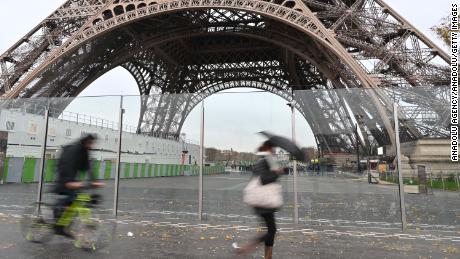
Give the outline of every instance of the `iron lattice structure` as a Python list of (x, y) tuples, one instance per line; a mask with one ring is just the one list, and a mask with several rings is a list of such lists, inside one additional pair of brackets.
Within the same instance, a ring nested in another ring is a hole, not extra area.
[[(449, 84), (448, 55), (381, 0), (115, 0), (69, 0), (0, 56), (0, 91), (5, 98), (60, 97), (75, 97), (96, 79), (113, 68), (122, 66), (132, 74), (138, 85), (141, 96), (150, 96), (141, 99), (141, 116), (138, 126), (138, 133), (178, 135), (185, 119), (191, 110), (207, 96), (222, 90), (237, 87), (251, 87), (266, 90), (293, 102), (294, 90), (313, 90), (309, 96), (295, 99), (296, 107), (308, 121), (322, 151), (344, 151), (352, 149), (356, 138), (353, 132), (354, 123), (349, 113), (361, 115), (359, 127), (367, 136), (364, 141), (375, 140), (381, 145), (392, 144), (394, 140), (391, 117), (393, 100), (398, 100), (410, 105), (401, 114), (404, 141), (426, 137), (444, 137), (448, 136), (445, 104), (449, 97), (447, 87), (440, 87), (430, 91), (413, 91), (420, 87), (445, 86)], [(351, 89), (370, 89), (355, 97), (347, 93)], [(342, 91), (325, 91), (329, 89), (345, 89)]]

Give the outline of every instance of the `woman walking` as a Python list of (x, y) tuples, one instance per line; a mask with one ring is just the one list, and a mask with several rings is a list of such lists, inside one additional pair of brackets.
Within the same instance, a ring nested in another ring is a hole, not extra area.
[(276, 158), (274, 154), (274, 144), (268, 140), (262, 144), (258, 151), (261, 157), (254, 167), (253, 176), (245, 191), (244, 201), (254, 208), (256, 214), (262, 218), (267, 228), (267, 233), (255, 238), (243, 246), (239, 247), (237, 243), (234, 243), (233, 246), (237, 254), (242, 255), (247, 254), (254, 251), (259, 243), (265, 243), (265, 259), (272, 259), (273, 248), (276, 232), (275, 212), (281, 207), (282, 203), (281, 185), (276, 182), (279, 176), (283, 174), (283, 169), (279, 166)]

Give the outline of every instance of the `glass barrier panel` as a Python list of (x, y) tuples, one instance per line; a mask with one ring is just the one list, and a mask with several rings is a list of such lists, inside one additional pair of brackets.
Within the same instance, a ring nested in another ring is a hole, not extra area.
[[(258, 149), (267, 138), (258, 132), (265, 131), (291, 139), (291, 112), (287, 104), (287, 100), (268, 92), (244, 88), (239, 88), (213, 94), (204, 100), (205, 112), (205, 131), (206, 165), (204, 175), (204, 218), (210, 221), (223, 221), (229, 224), (238, 224), (244, 222), (255, 222), (261, 220), (252, 208), (243, 202), (243, 193), (251, 178), (254, 167), (261, 157), (257, 154)], [(275, 149), (275, 156), (280, 168), (286, 168), (285, 174), (277, 180), (282, 187), (284, 204), (276, 214), (279, 224), (293, 223), (293, 207), (292, 176), (289, 172), (290, 163), (288, 154), (280, 149)]]
[(39, 171), (41, 162), (41, 154), (44, 142), (45, 130), (45, 111), (49, 101), (45, 98), (36, 98), (33, 99), (0, 100), (0, 183), (0, 213), (11, 214), (21, 214), (25, 207), (37, 201), (39, 175)]
[[(123, 97), (123, 108), (125, 112), (123, 119), (123, 134), (122, 138), (119, 198), (119, 212), (121, 216), (142, 218), (149, 220), (160, 218), (181, 218), (198, 219), (198, 176), (199, 148), (197, 138), (199, 130), (199, 117), (189, 113), (198, 103), (200, 99), (197, 94), (159, 94), (148, 96), (129, 96)], [(182, 126), (186, 119), (191, 127), (183, 130)]]
[(299, 221), (311, 225), (322, 225), (356, 227), (401, 228), (401, 223), (398, 190), (397, 186), (387, 181), (382, 180), (382, 177), (392, 172), (394, 158), (391, 154), (380, 151), (391, 146), (392, 118), (392, 101), (384, 92), (364, 89), (313, 89), (315, 90), (295, 91), (294, 96), (296, 109), (305, 119), (311, 131), (300, 130), (296, 124), (298, 138), (307, 133), (312, 140), (305, 149), (306, 157), (305, 162), (300, 164), (298, 186), (299, 194)]
[[(79, 192), (102, 195), (97, 208), (99, 213), (109, 216), (113, 215), (113, 203), (114, 183), (118, 137), (120, 96), (102, 96), (97, 97), (52, 98), (49, 100), (50, 106), (50, 113), (48, 129), (44, 176), (45, 184), (45, 200), (51, 202), (63, 202), (67, 196), (59, 180), (58, 174), (68, 170), (69, 174), (76, 168), (76, 179), (82, 181), (85, 185), (89, 185), (93, 182), (99, 182), (104, 184), (103, 188), (96, 188)], [(83, 140), (90, 135), (96, 139), (91, 143)], [(89, 152), (85, 152), (85, 148), (89, 148)], [(90, 163), (85, 162), (87, 156)], [(75, 163), (74, 167), (69, 166)], [(55, 195), (60, 193), (63, 195)]]
[(460, 170), (459, 163), (450, 161), (450, 87), (418, 87), (410, 90), (397, 88), (387, 90), (398, 105), (399, 132), (401, 147), (401, 169), (405, 193), (405, 204), (408, 228), (415, 229), (423, 229), (447, 231), (460, 231), (460, 225), (460, 202), (458, 198), (460, 189), (459, 178)]

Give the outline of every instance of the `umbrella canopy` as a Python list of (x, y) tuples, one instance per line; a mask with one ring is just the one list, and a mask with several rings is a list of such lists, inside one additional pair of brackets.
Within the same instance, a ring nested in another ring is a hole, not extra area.
[(288, 139), (284, 137), (275, 135), (265, 131), (261, 131), (260, 134), (266, 137), (274, 146), (279, 147), (285, 150), (295, 157), (295, 159), (300, 161), (307, 162), (305, 154), (301, 150), (295, 143)]

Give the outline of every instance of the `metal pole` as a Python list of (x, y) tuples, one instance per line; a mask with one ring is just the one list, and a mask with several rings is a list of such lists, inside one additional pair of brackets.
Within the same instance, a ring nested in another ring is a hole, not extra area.
[(358, 122), (357, 120), (355, 129), (356, 137), (356, 144), (357, 160), (357, 174), (359, 175), (361, 172), (360, 162), (359, 151), (359, 141), (358, 126)]
[[(297, 162), (296, 158), (293, 162), (293, 171), (294, 177), (293, 181), (294, 195), (294, 223), (297, 224), (299, 223), (299, 215), (298, 194), (298, 188), (297, 167)], [(291, 108), (291, 112), (292, 132), (292, 141), (296, 144), (295, 117), (295, 112), (294, 103), (290, 103)]]
[(455, 177), (455, 181), (457, 185), (457, 191), (460, 190), (460, 185), (458, 184), (460, 184), (458, 180), (458, 172), (457, 172)]
[(442, 187), (443, 192), (445, 189), (445, 184), (442, 170), (441, 173), (441, 175)]
[(46, 155), (47, 137), (48, 133), (49, 117), (49, 107), (47, 107), (45, 111), (45, 120), (44, 135), (41, 153), (41, 162), (39, 170), (38, 194), (37, 197), (38, 208), (40, 211), (40, 204), (42, 200), (43, 187), (44, 177), (44, 171)]
[(395, 130), (396, 152), (395, 152), (397, 160), (397, 165), (399, 184), (400, 207), (401, 211), (401, 216), (402, 230), (405, 231), (406, 229), (406, 216), (405, 207), (404, 190), (403, 177), (401, 169), (402, 168), (401, 163), (401, 152), (400, 148), (399, 127), (398, 111), (398, 107), (397, 103), (394, 103), (394, 114)]
[(204, 117), (205, 113), (204, 108), (204, 101), (202, 101), (201, 109), (200, 126), (200, 157), (199, 182), (199, 186), (198, 209), (198, 217), (200, 221), (202, 220), (203, 206), (203, 181), (204, 151)]
[(460, 190), (459, 176), (457, 171), (456, 176), (457, 190), (457, 191)]
[(118, 215), (118, 208), (119, 186), (120, 175), (121, 155), (122, 134), (123, 128), (123, 117), (124, 113), (123, 104), (123, 96), (120, 96), (120, 100), (119, 121), (119, 127), (118, 138), (117, 159), (115, 176), (114, 195), (114, 202), (113, 215), (116, 216)]

